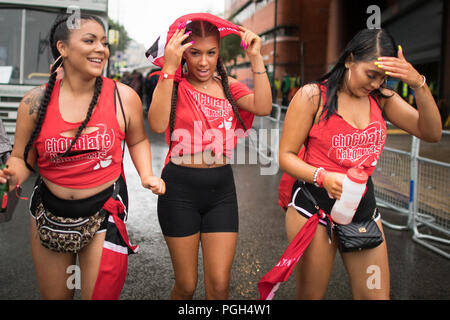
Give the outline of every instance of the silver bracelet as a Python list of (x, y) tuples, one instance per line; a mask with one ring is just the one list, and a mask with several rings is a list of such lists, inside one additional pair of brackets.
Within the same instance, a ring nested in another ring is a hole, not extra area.
[(266, 68), (265, 70), (260, 72), (256, 71), (252, 71), (254, 70), (251, 71), (255, 74), (265, 74), (267, 72)]
[(313, 183), (316, 187), (320, 187), (317, 183), (317, 176), (319, 172), (319, 171), (324, 170), (325, 170), (324, 168), (320, 167), (316, 169), (314, 173), (313, 179)]
[(416, 87), (409, 87), (414, 90), (422, 88), (425, 84), (426, 82), (426, 78), (423, 74), (422, 76), (423, 78), (423, 82), (420, 86)]

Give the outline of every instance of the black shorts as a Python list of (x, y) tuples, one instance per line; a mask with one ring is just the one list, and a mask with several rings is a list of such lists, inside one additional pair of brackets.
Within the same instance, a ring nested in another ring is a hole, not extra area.
[[(302, 184), (304, 183), (297, 180), (294, 184), (292, 190), (292, 200), (289, 206), (293, 206), (299, 214), (307, 218), (311, 217), (315, 213), (315, 208), (311, 202), (304, 194), (301, 190), (305, 186), (317, 202), (320, 208), (328, 214), (331, 214), (331, 210), (336, 200), (329, 197), (327, 191), (323, 188), (316, 187), (315, 185), (308, 183)], [(377, 209), (372, 179), (369, 177), (367, 184), (367, 190), (363, 196), (352, 220), (354, 222), (366, 221), (372, 219), (379, 220), (380, 215)], [(324, 226), (327, 224), (320, 218), (319, 223)]]
[[(32, 217), (36, 219), (34, 214), (38, 205), (42, 202), (43, 206), (55, 216), (67, 218), (75, 218), (88, 217), (93, 215), (99, 211), (107, 200), (112, 196), (114, 189), (114, 184), (106, 189), (88, 198), (76, 200), (67, 200), (56, 197), (48, 188), (39, 176), (36, 181), (30, 203), (30, 213)], [(128, 206), (128, 200), (127, 187), (125, 181), (121, 175), (115, 183), (121, 184), (118, 196), (127, 209)], [(108, 220), (108, 216), (106, 216), (99, 229), (97, 232), (106, 231)]]
[(159, 222), (164, 236), (177, 237), (188, 236), (199, 232), (203, 233), (218, 232), (238, 232), (238, 206), (233, 173), (230, 165), (213, 168), (193, 168), (181, 166), (169, 162), (164, 168), (161, 177), (166, 183), (166, 193), (158, 198), (157, 210)]

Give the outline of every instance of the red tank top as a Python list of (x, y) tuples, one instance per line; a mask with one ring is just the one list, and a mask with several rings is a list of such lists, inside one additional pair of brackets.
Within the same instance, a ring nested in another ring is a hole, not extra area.
[[(207, 150), (213, 150), (217, 157), (224, 155), (230, 157), (236, 145), (237, 137), (242, 136), (235, 129), (242, 128), (233, 112), (232, 107), (228, 100), (214, 97), (196, 90), (184, 77), (179, 84), (174, 131), (172, 146), (166, 159), (166, 164), (171, 156), (180, 156), (184, 154), (193, 154)], [(239, 82), (235, 82), (230, 85), (231, 93), (235, 101), (249, 94), (254, 94), (247, 86)], [(254, 117), (254, 115), (246, 111), (239, 109), (239, 113), (247, 129), (251, 128)], [(166, 141), (170, 146), (170, 126), (167, 127), (166, 134)]]
[(327, 120), (324, 119), (326, 111), (318, 124), (314, 124), (309, 132), (306, 153), (304, 159), (307, 163), (317, 167), (322, 167), (328, 171), (346, 173), (349, 168), (361, 166), (370, 177), (373, 172), (384, 147), (386, 139), (386, 124), (382, 116), (382, 112), (374, 98), (369, 95), (370, 105), (370, 121), (368, 126), (364, 129), (355, 128), (338, 115), (334, 114)]
[(121, 143), (125, 136), (118, 123), (115, 107), (114, 83), (111, 79), (103, 78), (103, 83), (98, 102), (86, 127), (97, 128), (93, 133), (81, 134), (71, 151), (77, 154), (65, 157), (57, 157), (68, 149), (73, 137), (65, 137), (62, 133), (78, 128), (82, 122), (73, 123), (65, 121), (62, 117), (59, 108), (59, 98), (60, 80), (56, 81), (49, 103), (41, 131), (34, 144), (38, 155), (37, 162), (40, 174), (47, 179), (60, 186), (77, 189), (93, 188), (119, 177), (121, 173), (122, 151)]

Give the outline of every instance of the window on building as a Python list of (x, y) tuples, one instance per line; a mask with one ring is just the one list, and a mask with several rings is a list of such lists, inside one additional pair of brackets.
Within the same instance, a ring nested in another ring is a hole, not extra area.
[(18, 84), (20, 77), (20, 59), (21, 37), (21, 24), (22, 10), (18, 9), (1, 9), (0, 14), (0, 83), (5, 84), (5, 83)]
[(48, 33), (56, 17), (56, 13), (51, 13), (39, 11), (27, 10), (26, 13), (25, 37), (24, 66), (24, 84), (40, 84), (44, 82), (48, 79), (49, 67), (53, 60), (48, 43)]
[(244, 8), (237, 14), (233, 17), (233, 21), (236, 21), (237, 23), (241, 23), (246, 20), (250, 18), (259, 10), (263, 8), (268, 4), (275, 0), (258, 0), (260, 1), (253, 2), (253, 1), (248, 3), (246, 7)]
[[(49, 67), (53, 60), (48, 44), (48, 33), (57, 15), (56, 11), (52, 13), (48, 12), (26, 9), (17, 9), (1, 8), (0, 13), (0, 84), (26, 84), (39, 85), (48, 80)], [(23, 16), (25, 20), (24, 30), (22, 30), (23, 23), (22, 22)]]
[[(298, 27), (296, 26), (279, 26), (276, 30), (276, 35), (277, 37), (286, 36), (297, 36), (298, 34)], [(274, 39), (274, 33), (273, 28), (272, 30), (260, 36), (263, 42), (263, 43)]]

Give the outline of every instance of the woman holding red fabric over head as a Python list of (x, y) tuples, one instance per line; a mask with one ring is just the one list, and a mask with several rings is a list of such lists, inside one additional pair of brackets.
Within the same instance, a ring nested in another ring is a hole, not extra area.
[[(405, 59), (402, 48), (397, 46), (387, 31), (382, 29), (365, 30), (359, 32), (348, 44), (333, 69), (315, 83), (303, 86), (291, 102), (286, 116), (279, 151), (280, 168), (297, 180), (292, 188), (291, 201), (286, 213), (286, 228), (289, 241), (292, 241), (285, 261), (296, 262), (297, 299), (322, 299), (325, 295), (338, 245), (338, 237), (330, 233), (330, 213), (335, 201), (341, 198), (345, 173), (352, 167), (361, 167), (368, 176), (372, 174), (383, 149), (386, 137), (386, 125), (383, 116), (398, 127), (426, 141), (438, 141), (441, 136), (441, 124), (438, 109), (424, 77)], [(390, 282), (387, 250), (385, 241), (375, 247), (352, 252), (340, 252), (349, 276), (353, 297), (357, 299), (389, 299)], [(373, 183), (369, 177), (365, 192), (353, 218), (352, 224), (374, 220), (382, 233), (382, 226), (379, 213), (376, 207)], [(398, 78), (415, 90), (418, 109), (414, 108), (386, 86), (385, 81), (388, 76)], [(274, 293), (278, 282), (285, 281), (287, 273), (280, 277), (276, 275), (279, 264), (261, 280), (259, 285), (264, 299)], [(375, 288), (367, 283), (374, 270), (369, 266), (375, 266), (379, 277)], [(318, 224), (314, 234), (310, 234), (311, 222), (314, 218)], [(301, 234), (311, 242), (305, 250), (305, 244), (300, 245)], [(304, 252), (300, 259), (294, 248), (301, 248)], [(310, 196), (315, 199), (320, 210), (316, 210)], [(299, 155), (299, 149), (305, 144), (305, 153)]]
[[(158, 199), (158, 218), (171, 255), (175, 278), (175, 284), (171, 293), (171, 299), (191, 299), (197, 286), (199, 245), (202, 245), (206, 299), (227, 299), (229, 287), (231, 269), (236, 247), (238, 227), (238, 210), (236, 193), (232, 169), (227, 162), (236, 144), (235, 135), (236, 129), (250, 130), (254, 115), (267, 115), (271, 112), (272, 100), (270, 86), (261, 54), (261, 39), (251, 31), (209, 14), (199, 13), (181, 17), (169, 28), (160, 78), (154, 93), (148, 117), (151, 128), (158, 133), (166, 132), (166, 139), (170, 148), (162, 177), (167, 185), (167, 193)], [(232, 32), (241, 36), (241, 45), (249, 58), (253, 72), (254, 92), (241, 83), (228, 76), (225, 68), (219, 56), (220, 38)], [(161, 44), (156, 43), (147, 53), (151, 60), (156, 61)], [(182, 66), (188, 70), (185, 74)], [(166, 40), (160, 37), (158, 41)]]
[[(7, 163), (8, 168), (0, 171), (0, 183), (8, 183), (11, 191), (20, 183), (24, 183), (37, 165), (40, 174), (36, 182), (30, 202), (30, 225), (31, 248), (41, 299), (72, 299), (78, 281), (72, 284), (71, 278), (81, 281), (81, 299), (118, 299), (124, 283), (127, 270), (128, 255), (137, 251), (137, 247), (130, 244), (124, 222), (127, 216), (128, 200), (127, 187), (123, 170), (123, 158), (125, 142), (144, 187), (156, 194), (164, 193), (165, 185), (161, 179), (153, 175), (150, 146), (145, 133), (141, 101), (136, 93), (129, 87), (102, 76), (103, 70), (109, 56), (109, 48), (103, 22), (95, 16), (81, 14), (78, 28), (74, 26), (70, 15), (63, 15), (57, 18), (50, 31), (49, 44), (55, 61), (47, 84), (33, 89), (25, 95), (19, 106), (14, 148)], [(56, 78), (61, 67), (65, 71), (60, 79)], [(79, 268), (74, 268), (78, 258)]]

